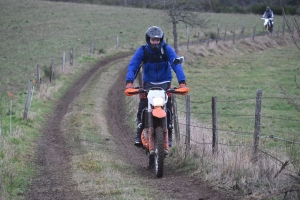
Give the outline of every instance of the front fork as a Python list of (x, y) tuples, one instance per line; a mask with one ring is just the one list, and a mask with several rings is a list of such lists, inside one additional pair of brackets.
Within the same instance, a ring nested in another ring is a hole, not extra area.
[[(149, 153), (154, 152), (155, 145), (154, 144), (154, 131), (155, 133), (154, 126), (152, 112), (147, 112), (147, 116), (148, 120), (145, 120), (149, 123), (144, 127), (148, 127), (148, 131), (149, 147)], [(165, 134), (164, 137), (165, 139), (164, 144), (164, 148), (165, 150), (169, 150), (168, 137), (167, 121), (167, 117), (163, 117), (165, 118), (160, 119), (159, 125), (156, 126), (161, 126), (164, 131), (165, 129), (164, 134)]]

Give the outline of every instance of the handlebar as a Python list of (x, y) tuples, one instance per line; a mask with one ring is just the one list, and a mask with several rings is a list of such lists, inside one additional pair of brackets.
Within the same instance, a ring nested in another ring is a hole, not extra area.
[[(159, 87), (153, 87), (149, 89), (145, 89), (140, 87), (140, 86), (132, 88), (125, 90), (125, 92), (126, 96), (130, 96), (138, 94), (148, 94), (149, 90), (164, 90), (163, 88)], [(175, 88), (171, 88), (165, 91), (168, 93), (171, 93), (181, 95), (185, 95), (189, 92), (189, 88), (185, 87), (187, 88), (181, 88), (173, 87)]]
[(264, 17), (260, 18), (264, 20), (266, 19), (273, 20), (273, 18), (262, 18)]

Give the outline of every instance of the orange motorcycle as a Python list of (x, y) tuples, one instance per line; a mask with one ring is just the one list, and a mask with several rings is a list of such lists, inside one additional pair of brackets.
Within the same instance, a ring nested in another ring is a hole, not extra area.
[(189, 92), (189, 88), (173, 88), (166, 91), (160, 87), (153, 87), (147, 90), (137, 87), (125, 91), (126, 96), (130, 96), (140, 94), (146, 94), (148, 101), (148, 107), (143, 110), (142, 117), (142, 123), (144, 128), (141, 136), (143, 147), (146, 151), (147, 158), (148, 162), (148, 168), (155, 168), (155, 173), (158, 178), (163, 176), (164, 165), (164, 161), (165, 157), (168, 153), (169, 149), (168, 139), (167, 118), (168, 110), (167, 112), (166, 104), (168, 100), (168, 96), (167, 93), (169, 93), (181, 95), (185, 95)]

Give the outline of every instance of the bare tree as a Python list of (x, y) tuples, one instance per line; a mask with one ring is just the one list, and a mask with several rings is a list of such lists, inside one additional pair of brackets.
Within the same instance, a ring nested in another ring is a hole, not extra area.
[(207, 22), (206, 18), (202, 17), (200, 17), (200, 14), (203, 10), (202, 4), (197, 0), (166, 0), (165, 2), (165, 6), (168, 12), (169, 19), (168, 19), (172, 24), (173, 28), (174, 46), (175, 52), (178, 53), (178, 41), (177, 28), (177, 24), (181, 22), (192, 27), (195, 26), (200, 26), (198, 27), (203, 28), (205, 27)]

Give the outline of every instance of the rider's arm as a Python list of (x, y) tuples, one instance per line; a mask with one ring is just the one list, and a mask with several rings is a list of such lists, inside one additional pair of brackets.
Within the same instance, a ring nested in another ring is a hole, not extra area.
[(171, 66), (171, 67), (175, 73), (178, 81), (178, 83), (185, 82), (186, 79), (185, 76), (183, 69), (181, 65), (181, 64), (174, 65), (173, 63), (174, 59), (178, 57), (177, 55), (171, 46), (167, 45), (166, 47), (166, 51), (169, 63)]
[(142, 61), (144, 56), (144, 52), (142, 47), (143, 46), (139, 47), (133, 56), (128, 65), (126, 79), (126, 83), (131, 82), (133, 83), (134, 81), (134, 77)]

